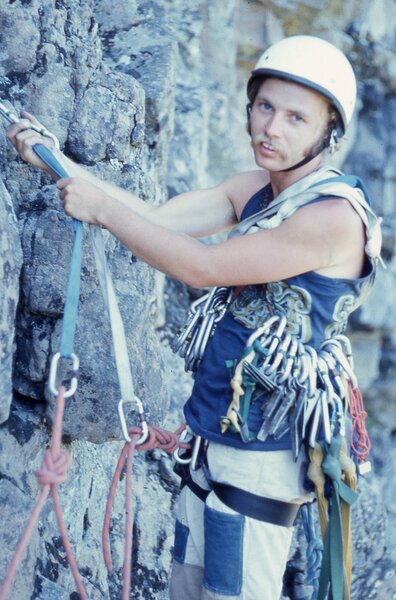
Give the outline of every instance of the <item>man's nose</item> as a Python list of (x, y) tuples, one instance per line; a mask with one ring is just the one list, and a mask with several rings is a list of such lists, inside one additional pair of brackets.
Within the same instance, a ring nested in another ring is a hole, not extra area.
[(264, 129), (267, 136), (271, 138), (275, 138), (280, 136), (281, 130), (281, 121), (280, 116), (275, 113), (274, 113), (268, 117), (268, 119), (265, 124)]

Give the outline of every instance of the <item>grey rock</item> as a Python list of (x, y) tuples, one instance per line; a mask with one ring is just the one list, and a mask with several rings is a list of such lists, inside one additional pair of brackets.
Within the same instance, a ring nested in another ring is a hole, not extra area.
[(7, 420), (12, 396), (12, 370), (14, 346), (15, 324), (15, 318), (19, 294), (19, 278), (22, 261), (22, 254), (17, 223), (10, 197), (4, 185), (0, 179), (0, 279), (1, 283), (0, 290), (0, 396), (0, 423)]
[(120, 74), (103, 72), (92, 78), (76, 104), (73, 122), (69, 130), (69, 139), (68, 143), (70, 151), (77, 160), (85, 164), (92, 164), (106, 159), (123, 162), (129, 162), (132, 149), (139, 146), (141, 141), (141, 130), (143, 126), (143, 112), (142, 105), (144, 97), (139, 84), (133, 79)]
[[(375, 4), (357, 2), (323, 7), (323, 2), (207, 0), (186, 5), (182, 0), (131, 0), (117, 4), (100, 0), (34, 1), (1, 5), (0, 93), (19, 109), (26, 106), (57, 134), (65, 151), (102, 178), (109, 179), (155, 204), (173, 194), (214, 183), (247, 165), (248, 139), (244, 130), (244, 83), (261, 49), (284, 33), (316, 33), (337, 43), (348, 52), (363, 82), (359, 89), (360, 112), (341, 156), (342, 169), (362, 175), (369, 187), (377, 210), (385, 217), (386, 235), (384, 254), (389, 270), (379, 274), (377, 288), (352, 323), (355, 354), (372, 430), (374, 476), (367, 482), (362, 479), (360, 502), (354, 507), (355, 549), (353, 598), (389, 599), (394, 594), (395, 580), (393, 485), (395, 469), (393, 404), (395, 399), (396, 345), (393, 308), (395, 229), (394, 133), (395, 129), (395, 75), (392, 54), (395, 26), (388, 0)], [(11, 555), (11, 547), (38, 492), (34, 475), (47, 442), (55, 402), (46, 385), (51, 357), (59, 346), (72, 240), (71, 221), (64, 216), (58, 195), (49, 177), (22, 164), (0, 131), (0, 168), (6, 189), (0, 188), (0, 349), (0, 417), (6, 420), (13, 387), (15, 396), (9, 420), (0, 427), (0, 502), (7, 511), (7, 522), (15, 524), (14, 540), (4, 526), (0, 532), (0, 544), (11, 543), (0, 565), (3, 574)], [(119, 598), (123, 539), (123, 481), (117, 493), (112, 519), (111, 542), (115, 571), (109, 577), (101, 560), (100, 533), (107, 490), (122, 444), (117, 412), (119, 396), (109, 325), (89, 244), (86, 238), (75, 349), (81, 361), (77, 395), (66, 403), (63, 441), (73, 457), (69, 481), (59, 488), (66, 521), (90, 599)], [(188, 302), (198, 292), (162, 279), (110, 237), (105, 246), (125, 325), (136, 390), (144, 402), (148, 419), (174, 429), (183, 421), (182, 407), (193, 382), (169, 347), (171, 337), (182, 323)], [(173, 515), (178, 483), (168, 456), (159, 450), (136, 457), (134, 471), (134, 598), (165, 600), (173, 539)], [(74, 597), (75, 587), (68, 570), (50, 502), (42, 514), (12, 594), (22, 600)], [(306, 546), (299, 526), (285, 579), (285, 593), (290, 600), (310, 597), (304, 578)], [(242, 31), (245, 23), (259, 23), (254, 31)]]

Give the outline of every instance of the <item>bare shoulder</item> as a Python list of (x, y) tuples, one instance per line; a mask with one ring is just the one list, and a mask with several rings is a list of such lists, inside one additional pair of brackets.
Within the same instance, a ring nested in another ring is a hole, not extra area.
[(248, 201), (256, 192), (269, 183), (270, 179), (268, 171), (261, 169), (240, 173), (229, 178), (223, 184), (225, 192), (234, 209), (235, 213), (239, 221), (239, 219), (244, 207)]
[(295, 221), (304, 222), (309, 226), (314, 222), (322, 224), (327, 231), (340, 234), (349, 232), (351, 235), (354, 232), (359, 233), (362, 231), (363, 225), (361, 218), (347, 199), (343, 198), (333, 198), (315, 202), (303, 207), (295, 213)]
[(338, 277), (354, 277), (359, 276), (363, 268), (364, 260), (365, 231), (363, 222), (348, 200), (340, 197), (313, 203), (298, 210), (291, 218), (286, 226), (294, 229), (294, 234), (306, 238), (307, 242), (318, 252), (323, 253), (325, 259), (322, 268), (317, 271), (323, 274)]

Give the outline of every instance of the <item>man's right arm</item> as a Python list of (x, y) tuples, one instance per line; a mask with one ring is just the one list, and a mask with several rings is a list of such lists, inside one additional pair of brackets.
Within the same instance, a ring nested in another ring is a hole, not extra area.
[[(109, 196), (115, 198), (114, 207), (117, 211), (117, 204), (121, 203), (152, 222), (169, 229), (195, 237), (203, 237), (229, 228), (237, 222), (241, 211), (246, 201), (261, 185), (263, 174), (258, 171), (236, 175), (213, 187), (201, 190), (185, 192), (158, 206), (146, 202), (137, 196), (122, 188), (102, 180), (65, 156), (60, 151), (54, 150), (55, 154), (71, 177), (77, 177), (89, 181)], [(24, 113), (28, 118), (23, 122), (12, 125), (8, 128), (8, 136), (10, 140), (17, 149), (23, 159), (34, 166), (50, 171), (38, 158), (32, 150), (32, 146), (36, 143), (43, 143), (51, 147), (52, 142), (31, 129), (25, 129), (30, 121), (37, 121), (30, 113)], [(55, 173), (50, 174), (56, 179)]]
[[(236, 223), (235, 210), (230, 192), (233, 188), (232, 178), (213, 187), (199, 190), (185, 192), (172, 198), (160, 205), (151, 204), (125, 189), (99, 178), (83, 167), (75, 163), (58, 151), (54, 152), (71, 177), (77, 177), (87, 180), (99, 188), (106, 194), (152, 222), (177, 232), (184, 233), (193, 237), (203, 237), (227, 229)], [(115, 211), (117, 205), (115, 201)]]

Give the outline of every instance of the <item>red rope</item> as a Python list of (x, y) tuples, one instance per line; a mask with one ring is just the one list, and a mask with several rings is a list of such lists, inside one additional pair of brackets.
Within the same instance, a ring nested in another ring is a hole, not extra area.
[(132, 575), (132, 570), (131, 566), (132, 558), (133, 513), (132, 506), (132, 475), (134, 454), (136, 449), (143, 451), (158, 448), (170, 453), (174, 451), (179, 447), (189, 448), (189, 443), (180, 443), (179, 438), (186, 425), (182, 425), (174, 432), (167, 431), (157, 426), (148, 426), (148, 440), (137, 446), (137, 442), (143, 433), (139, 427), (130, 428), (129, 433), (132, 442), (126, 442), (121, 451), (112, 480), (106, 505), (102, 536), (103, 557), (108, 571), (112, 572), (112, 565), (109, 536), (111, 515), (118, 484), (124, 467), (126, 467), (125, 514), (124, 554), (123, 569), (122, 600), (129, 600)]
[(17, 571), (37, 521), (49, 495), (51, 492), (58, 526), (69, 563), (81, 600), (89, 600), (79, 573), (63, 519), (61, 507), (58, 494), (57, 485), (66, 481), (68, 469), (71, 463), (71, 458), (67, 451), (61, 448), (62, 426), (64, 407), (64, 388), (60, 388), (57, 395), (55, 413), (50, 446), (46, 451), (40, 468), (36, 473), (37, 480), (42, 489), (39, 497), (34, 507), (11, 562), (0, 590), (0, 600), (6, 600)]
[(353, 388), (352, 383), (348, 380), (348, 391), (349, 395), (350, 411), (352, 419), (352, 426), (350, 434), (350, 441), (351, 447), (357, 456), (360, 463), (363, 463), (368, 457), (371, 447), (371, 442), (367, 431), (365, 422), (367, 417), (367, 412), (365, 411), (363, 399), (360, 389), (358, 387)]
[[(20, 540), (0, 590), (0, 600), (6, 600), (16, 573), (42, 509), (50, 493), (53, 499), (54, 509), (62, 541), (73, 577), (81, 600), (88, 600), (88, 596), (79, 573), (63, 519), (57, 486), (66, 481), (68, 469), (71, 463), (71, 458), (67, 451), (61, 448), (63, 414), (65, 401), (64, 396), (65, 388), (60, 388), (57, 395), (55, 413), (50, 446), (45, 452), (40, 469), (36, 473), (37, 480), (42, 489), (39, 497)], [(174, 433), (155, 426), (148, 426), (148, 439), (143, 444), (136, 445), (142, 434), (140, 427), (135, 427), (129, 430), (131, 442), (124, 443), (111, 484), (107, 502), (102, 535), (103, 555), (108, 572), (112, 572), (112, 566), (109, 537), (110, 522), (116, 491), (124, 466), (126, 467), (125, 525), (122, 600), (129, 600), (132, 574), (131, 570), (133, 523), (132, 490), (132, 481), (133, 461), (135, 449), (142, 450), (151, 450), (158, 448), (170, 453), (174, 451), (179, 447), (189, 448), (189, 444), (179, 441), (181, 432), (185, 429), (185, 425), (181, 425)]]

